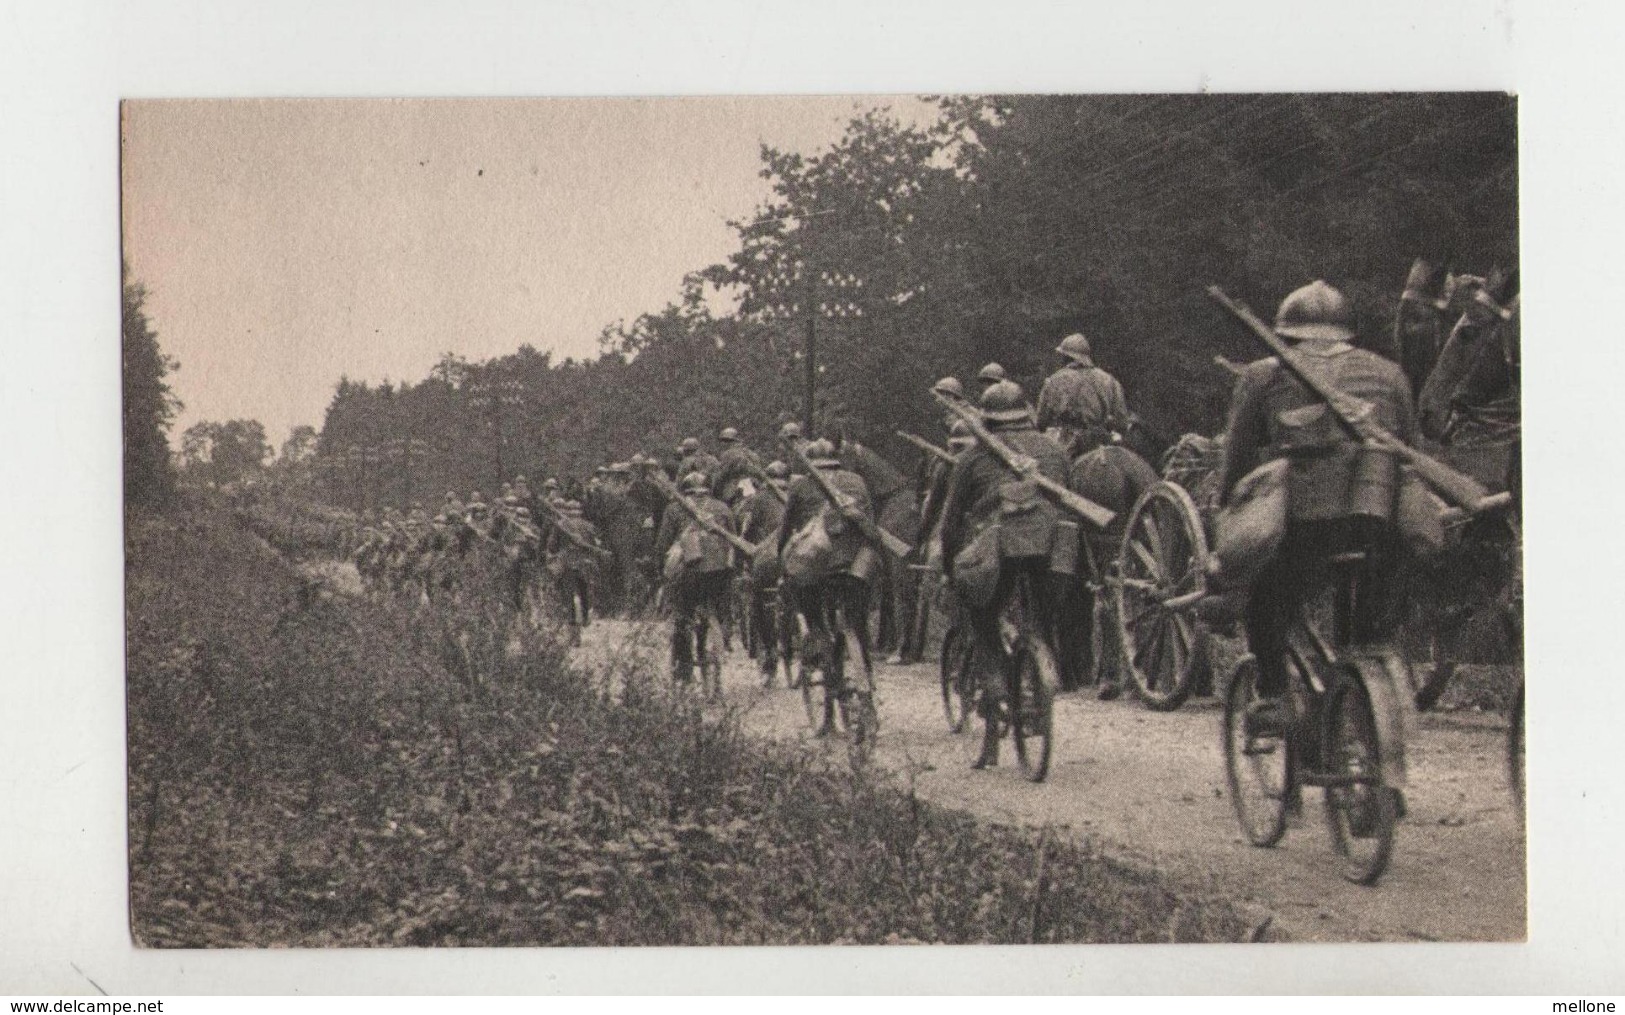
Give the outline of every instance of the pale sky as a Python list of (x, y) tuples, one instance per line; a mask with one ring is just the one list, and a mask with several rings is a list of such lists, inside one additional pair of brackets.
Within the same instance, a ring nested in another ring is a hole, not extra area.
[(525, 342), (559, 357), (594, 357), (603, 325), (662, 307), (677, 296), (683, 274), (723, 259), (737, 244), (725, 221), (746, 216), (769, 195), (760, 176), (759, 143), (808, 152), (827, 147), (859, 110), (881, 103), (922, 124), (934, 111), (916, 99), (808, 98), (447, 100), (135, 101), (124, 106), (124, 250), (133, 274), (150, 289), (148, 310), (164, 351), (182, 363), (170, 382), (186, 405), (170, 437), (201, 419), (259, 418), (276, 444), (299, 422), (319, 426), (337, 379), (418, 381), (448, 349), (475, 361), (512, 352)]

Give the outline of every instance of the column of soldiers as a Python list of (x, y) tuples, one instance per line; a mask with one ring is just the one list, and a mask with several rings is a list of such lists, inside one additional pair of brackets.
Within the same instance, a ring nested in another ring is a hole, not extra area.
[[(793, 679), (792, 653), (808, 665), (828, 651), (837, 614), (856, 626), (867, 654), (871, 608), (878, 608), (877, 648), (906, 663), (921, 658), (930, 597), (922, 601), (917, 575), (926, 569), (939, 575), (955, 620), (975, 636), (985, 737), (975, 768), (998, 764), (1001, 730), (998, 717), (1011, 665), (998, 626), (1007, 600), (1024, 575), (1037, 598), (1037, 622), (1054, 646), (1066, 688), (1094, 684), (1103, 700), (1120, 693), (1115, 651), (1089, 651), (1103, 572), (1116, 555), (1129, 511), (1159, 473), (1124, 443), (1132, 418), (1122, 384), (1094, 362), (1089, 338), (1073, 332), (1055, 346), (1058, 362), (1033, 399), (994, 362), (976, 372), (977, 393), (952, 376), (933, 384), (930, 395), (970, 410), (977, 428), (952, 411), (942, 417), (946, 449), (928, 458), (914, 479), (839, 428), (827, 436), (806, 435), (794, 421), (782, 424), (774, 454), (758, 454), (732, 425), (719, 431), (716, 455), (686, 436), (665, 459), (642, 455), (598, 468), (579, 499), (564, 498), (551, 478), (535, 496), (522, 476), (490, 506), (475, 491), (464, 502), (451, 493), (433, 518), (420, 507), (369, 515), (353, 557), (374, 584), (432, 595), (456, 587), (454, 572), (436, 567), (478, 546), (499, 545), (517, 573), (544, 573), (574, 625), (582, 626), (599, 599), (629, 613), (659, 605), (670, 613), (672, 675), (686, 682), (720, 637), (726, 650), (736, 634), (756, 661), (765, 687), (781, 669)], [(1289, 513), (1279, 552), (1246, 593), (1245, 626), (1269, 695), (1284, 691), (1283, 636), (1307, 589), (1329, 558), (1357, 549), (1368, 556), (1353, 635), (1368, 640), (1392, 631), (1401, 551), (1391, 522), (1353, 516), (1348, 493), (1358, 447), (1304, 386), (1267, 357), (1240, 369), (1223, 439), (1218, 502), (1227, 503), (1250, 471), (1273, 458), (1288, 461)], [(1406, 443), (1416, 439), (1416, 413), (1410, 382), (1397, 365), (1355, 345), (1353, 304), (1335, 288), (1318, 281), (1287, 295), (1277, 313), (1273, 331), (1341, 390), (1369, 404), (1374, 419)], [(1039, 532), (1066, 521), (1062, 508), (1029, 490), (1037, 476), (1061, 485), (1116, 515), (1110, 527), (1082, 526), (1082, 565), (1064, 569), (1040, 540), (997, 550), (989, 593), (968, 595), (965, 569), (984, 534), (1022, 510)], [(895, 537), (909, 552), (883, 552), (875, 533)], [(989, 448), (987, 434), (1015, 456), (1017, 468)], [(1090, 658), (1102, 659), (1101, 673), (1082, 672)], [(516, 602), (531, 594), (520, 580)]]

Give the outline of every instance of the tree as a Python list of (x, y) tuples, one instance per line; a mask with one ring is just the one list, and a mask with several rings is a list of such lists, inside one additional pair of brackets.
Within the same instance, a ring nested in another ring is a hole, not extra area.
[(314, 427), (308, 424), (295, 426), (281, 448), (280, 459), (284, 464), (296, 465), (306, 463), (316, 452), (318, 436)]
[(201, 421), (183, 432), (181, 457), (185, 471), (215, 488), (245, 479), (259, 472), (272, 452), (262, 425), (256, 420), (238, 419), (221, 423)]
[(150, 507), (164, 504), (173, 492), (174, 479), (167, 438), (168, 429), (181, 406), (165, 379), (179, 364), (163, 354), (144, 308), (148, 290), (130, 277), (127, 265), (122, 267), (122, 366), (125, 499), (127, 507)]

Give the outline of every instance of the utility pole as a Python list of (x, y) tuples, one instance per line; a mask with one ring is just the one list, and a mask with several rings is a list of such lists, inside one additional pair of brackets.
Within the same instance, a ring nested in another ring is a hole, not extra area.
[(799, 318), (803, 320), (805, 329), (802, 347), (794, 356), (803, 361), (802, 424), (804, 434), (809, 438), (815, 436), (817, 417), (817, 394), (818, 376), (826, 371), (818, 361), (818, 321), (820, 317), (839, 318), (865, 316), (858, 290), (864, 286), (862, 278), (852, 274), (813, 269), (798, 260), (787, 277), (786, 295), (793, 295), (791, 299), (765, 305), (761, 311), (764, 319), (792, 322)]
[(484, 411), (487, 430), (492, 432), (497, 480), (495, 485), (499, 488), (506, 478), (502, 452), (506, 437), (506, 431), (503, 425), (503, 406), (521, 407), (524, 402), (524, 384), (516, 378), (500, 381), (472, 380), (465, 386), (470, 394), (470, 405)]

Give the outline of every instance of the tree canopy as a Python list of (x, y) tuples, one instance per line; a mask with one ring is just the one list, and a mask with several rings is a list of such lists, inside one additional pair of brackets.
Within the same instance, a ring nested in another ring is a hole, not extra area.
[[(668, 450), (683, 435), (711, 436), (730, 424), (761, 445), (779, 418), (800, 415), (809, 319), (817, 339), (818, 426), (838, 425), (903, 457), (893, 429), (931, 430), (938, 414), (924, 389), (940, 375), (968, 376), (993, 359), (1032, 392), (1057, 364), (1052, 347), (1071, 330), (1089, 335), (1098, 361), (1122, 379), (1132, 408), (1165, 433), (1217, 430), (1230, 385), (1211, 357), (1253, 358), (1251, 341), (1204, 299), (1203, 287), (1217, 282), (1267, 316), (1286, 292), (1317, 277), (1342, 287), (1356, 302), (1362, 343), (1391, 354), (1393, 313), (1409, 264), (1417, 256), (1474, 273), (1517, 266), (1516, 100), (1508, 95), (1482, 94), (1339, 95), (986, 96), (941, 98), (937, 122), (922, 130), (874, 109), (854, 119), (838, 142), (813, 155), (762, 148), (762, 170), (772, 195), (750, 218), (734, 223), (739, 247), (719, 265), (697, 266), (669, 306), (605, 328), (596, 360), (556, 362), (531, 347), (475, 364), (447, 354), (424, 381), (395, 385), (339, 381), (317, 445), (334, 487), (354, 493), (363, 474), (377, 498), (400, 501), (408, 487), (467, 490), (524, 473), (580, 474), (603, 461)], [(416, 456), (399, 453), (403, 439), (421, 442)]]

